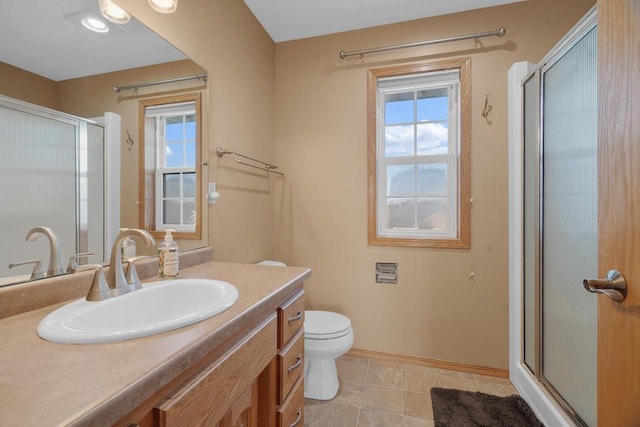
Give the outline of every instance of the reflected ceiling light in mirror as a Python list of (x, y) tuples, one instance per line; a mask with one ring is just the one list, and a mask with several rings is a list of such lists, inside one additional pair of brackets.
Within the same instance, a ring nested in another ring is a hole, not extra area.
[(172, 13), (176, 10), (177, 6), (178, 0), (149, 0), (149, 3), (152, 8), (158, 12), (163, 13)]
[(93, 17), (85, 17), (81, 19), (82, 25), (86, 28), (92, 31), (100, 33), (105, 33), (109, 31), (109, 27), (102, 21)]
[(104, 17), (110, 21), (119, 24), (126, 24), (130, 19), (130, 15), (125, 11), (110, 0), (98, 0), (101, 12)]

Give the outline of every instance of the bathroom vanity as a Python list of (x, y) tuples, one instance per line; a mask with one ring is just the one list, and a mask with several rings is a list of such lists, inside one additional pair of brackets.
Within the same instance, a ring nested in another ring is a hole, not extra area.
[[(57, 344), (43, 340), (36, 333), (37, 324), (48, 314), (68, 301), (23, 312), (0, 320), (0, 334), (3, 349), (0, 353), (0, 383), (3, 391), (0, 404), (3, 422), (8, 425), (193, 426), (199, 425), (232, 426), (302, 426), (304, 405), (303, 369), (304, 345), (304, 282), (310, 275), (309, 268), (275, 267), (246, 264), (209, 262), (181, 269), (180, 277), (213, 278), (231, 283), (239, 290), (239, 299), (231, 308), (211, 318), (187, 327), (147, 337), (113, 343), (81, 345)], [(0, 294), (3, 303), (16, 296)]]

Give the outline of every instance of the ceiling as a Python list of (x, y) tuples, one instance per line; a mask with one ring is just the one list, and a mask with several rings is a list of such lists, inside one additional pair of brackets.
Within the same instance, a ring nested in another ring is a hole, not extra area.
[[(111, 30), (105, 34), (92, 33), (80, 24), (80, 17), (87, 15), (100, 16), (97, 0), (15, 0), (3, 2), (3, 10), (0, 14), (0, 61), (7, 63), (57, 81), (185, 59), (185, 55), (134, 19), (122, 26), (106, 21)], [(280, 42), (351, 30), (510, 3), (523, 0), (327, 0), (320, 1), (300, 0), (244, 0), (248, 6), (275, 42)]]
[(331, 0), (244, 0), (253, 13), (275, 42), (280, 42), (358, 29), (471, 10), (517, 2), (521, 0)]
[(0, 17), (0, 61), (57, 81), (185, 59), (185, 55), (133, 18), (128, 24), (118, 25), (105, 20), (111, 30), (103, 34), (92, 32), (83, 27), (79, 20), (86, 15), (101, 17), (97, 0), (13, 0), (3, 2)]

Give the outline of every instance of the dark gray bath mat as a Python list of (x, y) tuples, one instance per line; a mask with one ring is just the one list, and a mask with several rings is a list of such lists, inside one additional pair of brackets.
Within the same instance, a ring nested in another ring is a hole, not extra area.
[(453, 389), (437, 388), (431, 388), (431, 394), (435, 427), (474, 427), (478, 426), (487, 427), (544, 427), (527, 404), (520, 396), (514, 395), (503, 397), (477, 392), (471, 392)]

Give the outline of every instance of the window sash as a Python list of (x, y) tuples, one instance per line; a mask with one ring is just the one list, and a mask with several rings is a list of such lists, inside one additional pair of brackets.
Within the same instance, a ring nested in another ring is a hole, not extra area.
[[(150, 110), (146, 117), (154, 117), (156, 124), (156, 162), (155, 185), (156, 189), (155, 208), (155, 219), (156, 229), (161, 230), (172, 229), (179, 231), (191, 232), (195, 231), (197, 221), (196, 217), (193, 223), (186, 223), (184, 214), (185, 202), (194, 202), (195, 216), (198, 216), (196, 198), (198, 189), (193, 197), (184, 197), (184, 175), (188, 173), (196, 173), (195, 159), (193, 166), (186, 166), (187, 160), (187, 143), (196, 143), (196, 139), (186, 139), (183, 129), (183, 138), (180, 140), (167, 142), (165, 135), (166, 119), (172, 117), (181, 117), (184, 125), (186, 116), (195, 115), (194, 103), (190, 102), (158, 107)], [(183, 166), (166, 166), (166, 154), (167, 144), (181, 145), (183, 160)], [(179, 197), (165, 197), (164, 185), (165, 181), (165, 176), (170, 174), (179, 174), (180, 178), (179, 188), (180, 192)], [(179, 204), (179, 223), (169, 223), (165, 221), (167, 214), (164, 203), (168, 200), (177, 200)]]
[[(452, 72), (435, 72), (433, 76), (429, 73), (378, 79), (376, 124), (377, 128), (377, 175), (377, 234), (381, 237), (439, 239), (451, 239), (458, 236), (458, 149), (460, 130), (460, 98), (459, 90), (460, 72), (456, 70)], [(426, 198), (418, 193), (418, 182), (419, 176), (417, 172), (419, 165), (437, 164), (446, 164), (446, 217), (447, 229), (443, 230), (423, 228), (418, 227), (419, 200)], [(385, 112), (386, 99), (388, 95), (413, 91), (414, 113), (413, 122), (402, 123), (413, 126), (413, 155), (405, 156), (386, 156), (386, 132), (387, 128)], [(418, 91), (446, 88), (449, 104), (447, 120), (418, 121), (416, 104)], [(436, 154), (418, 155), (418, 124), (448, 122), (447, 154)], [(389, 196), (387, 171), (389, 165), (412, 165), (414, 169), (414, 193), (406, 196)], [(389, 226), (389, 200), (400, 200), (403, 199), (413, 199), (414, 220), (413, 227), (402, 228)]]

